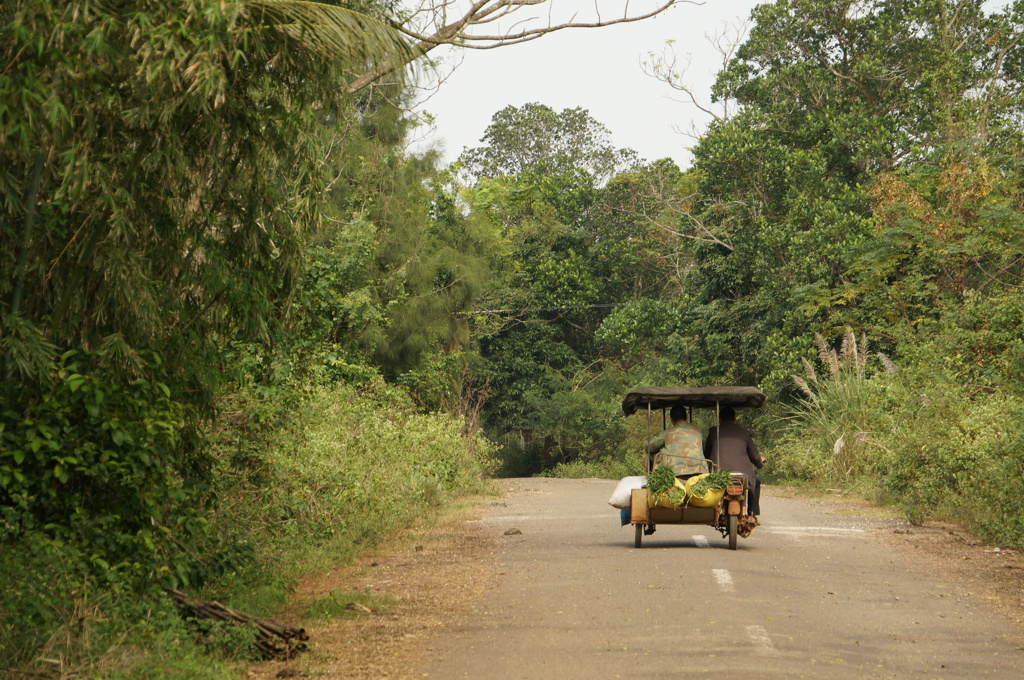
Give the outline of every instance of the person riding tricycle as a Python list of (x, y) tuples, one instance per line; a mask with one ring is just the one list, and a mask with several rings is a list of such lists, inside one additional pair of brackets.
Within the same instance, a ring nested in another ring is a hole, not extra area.
[[(735, 408), (760, 408), (766, 397), (754, 387), (641, 387), (633, 390), (622, 401), (623, 414), (628, 415), (641, 410), (647, 413), (648, 434), (645, 459), (646, 485), (631, 490), (629, 506), (631, 524), (635, 526), (635, 547), (641, 547), (642, 536), (653, 534), (657, 524), (701, 524), (715, 527), (728, 539), (729, 549), (737, 549), (737, 536), (747, 537), (758, 523), (759, 505), (759, 483), (754, 472), (764, 461), (746, 430), (735, 423)], [(704, 443), (698, 430), (692, 423), (693, 408), (715, 410), (715, 424)], [(655, 410), (662, 410), (663, 433), (652, 437), (652, 415)], [(664, 422), (666, 409), (671, 417), (671, 428)]]

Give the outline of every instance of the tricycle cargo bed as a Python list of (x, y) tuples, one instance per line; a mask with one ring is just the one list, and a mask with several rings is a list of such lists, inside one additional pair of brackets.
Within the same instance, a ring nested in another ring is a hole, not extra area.
[(683, 524), (713, 524), (717, 521), (718, 507), (712, 507), (706, 508), (685, 506), (677, 508), (654, 507), (649, 509), (649, 523), (656, 524), (676, 523)]
[(647, 489), (637, 489), (632, 491), (631, 524), (716, 524), (720, 510), (716, 507), (705, 507), (683, 506), (675, 508), (669, 508), (657, 506), (649, 507)]

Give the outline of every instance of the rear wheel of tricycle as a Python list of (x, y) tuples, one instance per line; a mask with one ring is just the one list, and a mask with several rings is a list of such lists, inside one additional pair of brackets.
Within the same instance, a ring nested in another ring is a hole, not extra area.
[(642, 540), (644, 525), (642, 524), (635, 524), (635, 531), (634, 548), (640, 548)]
[(738, 515), (728, 515), (728, 545), (730, 550), (737, 550), (738, 523)]

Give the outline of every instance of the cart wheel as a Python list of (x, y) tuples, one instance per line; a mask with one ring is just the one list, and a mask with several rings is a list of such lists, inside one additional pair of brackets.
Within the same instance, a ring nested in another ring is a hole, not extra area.
[(635, 524), (635, 531), (634, 548), (641, 548), (642, 537), (644, 528), (644, 524)]
[(730, 550), (737, 550), (738, 521), (738, 515), (728, 515), (728, 541)]

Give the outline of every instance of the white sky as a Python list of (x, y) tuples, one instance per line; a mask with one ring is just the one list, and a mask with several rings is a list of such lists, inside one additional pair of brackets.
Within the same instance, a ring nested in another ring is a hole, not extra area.
[[(432, 97), (418, 107), (434, 115), (436, 130), (413, 149), (439, 143), (444, 148), (443, 161), (454, 161), (464, 147), (476, 147), (494, 113), (508, 105), (519, 106), (535, 101), (559, 111), (580, 106), (610, 130), (615, 146), (632, 148), (648, 161), (671, 156), (682, 168), (689, 164), (692, 139), (672, 129), (689, 130), (694, 122), (702, 129), (709, 118), (692, 105), (678, 102), (686, 96), (642, 72), (640, 64), (651, 52), (660, 53), (667, 40), (673, 40), (676, 54), (693, 59), (684, 79), (705, 105), (710, 104), (710, 88), (723, 60), (705, 35), (722, 32), (729, 24), (743, 23), (760, 0), (707, 0), (703, 5), (681, 4), (650, 20), (596, 29), (566, 29), (524, 44), (488, 50), (463, 50), (464, 60)], [(594, 0), (559, 0), (558, 7), (578, 6), (583, 15)]]

